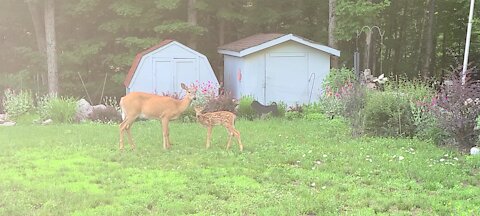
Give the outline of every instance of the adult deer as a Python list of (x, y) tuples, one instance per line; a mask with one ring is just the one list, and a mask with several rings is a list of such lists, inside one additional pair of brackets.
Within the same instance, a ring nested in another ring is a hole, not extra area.
[(170, 148), (171, 144), (169, 138), (169, 121), (178, 118), (187, 108), (195, 98), (196, 94), (196, 88), (193, 87), (189, 88), (184, 84), (182, 82), (181, 87), (187, 92), (184, 98), (180, 100), (165, 96), (160, 96), (152, 94), (139, 92), (132, 92), (121, 98), (120, 103), (123, 121), (120, 125), (120, 151), (124, 148), (123, 140), (125, 131), (127, 132), (129, 141), (133, 150), (136, 148), (130, 132), (131, 127), (133, 123), (138, 117), (150, 119), (156, 119), (161, 120), (163, 133), (163, 145), (164, 149)]

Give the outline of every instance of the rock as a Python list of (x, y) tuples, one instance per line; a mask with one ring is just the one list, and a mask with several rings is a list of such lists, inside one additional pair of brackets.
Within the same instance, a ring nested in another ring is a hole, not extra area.
[(40, 124), (44, 125), (47, 125), (52, 123), (54, 121), (52, 119), (48, 119), (44, 121)]
[(2, 122), (4, 123), (0, 124), (0, 126), (12, 126), (16, 125), (16, 122)]
[(8, 119), (8, 118), (7, 114), (0, 114), (0, 122), (2, 122), (2, 123), (7, 121)]
[(100, 105), (96, 105), (92, 107), (94, 111), (97, 110), (106, 110), (107, 108), (107, 106), (102, 104), (98, 104)]
[(472, 147), (470, 150), (470, 154), (473, 155), (480, 155), (480, 148), (478, 147)]
[(80, 99), (82, 100), (77, 101), (77, 112), (75, 116), (75, 119), (80, 122), (82, 122), (88, 119), (88, 118), (91, 114), (93, 112), (93, 108), (90, 104), (89, 102), (84, 99)]

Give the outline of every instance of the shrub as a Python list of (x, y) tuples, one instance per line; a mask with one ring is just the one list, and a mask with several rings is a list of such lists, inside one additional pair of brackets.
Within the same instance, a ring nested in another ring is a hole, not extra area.
[(336, 69), (331, 69), (329, 73), (324, 80), (322, 85), (323, 89), (327, 92), (338, 92), (346, 83), (350, 83), (354, 81), (356, 79), (353, 71), (354, 70), (343, 67), (344, 68)]
[(67, 97), (44, 96), (39, 98), (37, 107), (37, 111), (40, 116), (43, 120), (51, 119), (55, 122), (64, 123), (69, 123), (73, 122), (75, 116), (77, 105), (75, 99)]
[(286, 112), (287, 108), (287, 107), (286, 103), (282, 102), (278, 102), (277, 104), (278, 112), (278, 117), (285, 117)]
[(255, 99), (251, 96), (242, 96), (240, 100), (239, 99), (238, 112), (238, 116), (244, 118), (251, 120), (253, 119), (255, 115), (256, 115), (254, 111), (251, 107), (251, 104), (254, 100)]
[(306, 113), (304, 116), (305, 119), (308, 120), (316, 121), (317, 120), (326, 120), (327, 118), (324, 114), (320, 113)]
[(111, 106), (107, 106), (104, 108), (99, 108), (93, 109), (92, 113), (90, 114), (90, 118), (93, 122), (94, 121), (105, 123), (118, 123), (122, 121), (121, 115), (117, 109), (115, 107)]
[(432, 113), (432, 108), (435, 100), (429, 101), (421, 100), (423, 101), (410, 102), (413, 120), (415, 127), (415, 136), (420, 139), (425, 140), (432, 140), (434, 143), (439, 144), (445, 140), (446, 136), (445, 132), (438, 126), (438, 121)]
[[(439, 127), (443, 129), (449, 136), (454, 138), (454, 144), (462, 150), (466, 150), (475, 145), (479, 135), (475, 128), (480, 111), (480, 84), (469, 81), (463, 85), (461, 79), (458, 75), (458, 71), (454, 71), (453, 76), (450, 77), (451, 85), (447, 85), (443, 86), (438, 96), (434, 98), (434, 104), (432, 107), (432, 112), (438, 122)], [(467, 72), (470, 73), (471, 69)]]
[(4, 94), (3, 104), (5, 112), (7, 113), (9, 118), (15, 118), (30, 111), (33, 107), (33, 99), (31, 93), (28, 91), (20, 91), (19, 93), (15, 93), (13, 90), (7, 89)]
[(304, 109), (301, 105), (297, 104), (290, 106), (289, 107), (286, 113), (285, 112), (285, 116), (288, 120), (299, 119), (304, 118)]
[(179, 118), (182, 122), (195, 122), (196, 120), (196, 114), (194, 108), (194, 106), (190, 105), (181, 115)]
[(204, 112), (227, 111), (234, 113), (236, 113), (236, 109), (237, 105), (238, 105), (237, 100), (234, 99), (231, 94), (227, 93), (220, 95), (213, 97), (209, 99), (204, 107)]
[(410, 109), (410, 105), (408, 100), (404, 94), (393, 92), (373, 92), (367, 96), (365, 107), (363, 111), (364, 121), (364, 129), (367, 134), (373, 135), (394, 137), (397, 136), (409, 136), (413, 135), (414, 127), (412, 113)]

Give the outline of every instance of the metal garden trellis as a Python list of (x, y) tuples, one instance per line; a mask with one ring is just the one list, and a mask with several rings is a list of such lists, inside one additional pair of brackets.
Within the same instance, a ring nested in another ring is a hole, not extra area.
[[(356, 50), (354, 54), (354, 66), (357, 76), (359, 76), (359, 70), (360, 72), (359, 65), (359, 57), (358, 40), (361, 34), (365, 33), (367, 37), (371, 37), (372, 32), (376, 29), (380, 37), (380, 74), (383, 74), (383, 37), (385, 33), (384, 31), (382, 32), (381, 28), (375, 25), (376, 26), (364, 26), (359, 30), (357, 30), (356, 35), (357, 36), (356, 41)], [(368, 58), (370, 54), (370, 50), (369, 49), (370, 45), (368, 44), (366, 51)]]

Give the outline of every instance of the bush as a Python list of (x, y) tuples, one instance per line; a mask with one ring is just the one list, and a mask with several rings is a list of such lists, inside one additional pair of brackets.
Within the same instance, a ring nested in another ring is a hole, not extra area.
[(368, 95), (363, 113), (364, 119), (364, 129), (367, 134), (373, 135), (393, 137), (400, 136), (412, 136), (415, 128), (409, 101), (404, 94), (393, 92), (373, 92)]
[(287, 107), (286, 103), (282, 102), (278, 102), (280, 103), (277, 103), (278, 113), (278, 117), (285, 117), (286, 112), (287, 108)]
[(204, 107), (204, 113), (209, 112), (224, 111), (228, 111), (234, 113), (236, 113), (237, 101), (233, 98), (231, 94), (227, 93), (225, 94), (216, 96), (209, 99)]
[(75, 113), (76, 115), (77, 104), (75, 99), (66, 97), (66, 98), (63, 97), (45, 96), (39, 98), (37, 107), (37, 111), (40, 116), (42, 120), (51, 119), (55, 122), (64, 123), (70, 123), (74, 121)]
[(285, 112), (285, 117), (289, 120), (299, 119), (304, 118), (304, 110), (303, 106), (296, 104), (294, 105), (289, 107), (286, 113)]
[(13, 90), (7, 89), (4, 94), (3, 104), (5, 112), (8, 114), (8, 117), (13, 119), (32, 110), (33, 106), (33, 99), (31, 93), (28, 91), (20, 91), (17, 95)]
[[(477, 123), (477, 118), (480, 113), (480, 84), (471, 82), (470, 81), (463, 85), (461, 79), (458, 75), (458, 71), (454, 71), (453, 76), (450, 77), (451, 85), (445, 85), (441, 90), (437, 97), (435, 97), (434, 105), (432, 105), (432, 112), (438, 122), (439, 127), (447, 133), (449, 137), (453, 137), (455, 142), (453, 144), (463, 150), (467, 150), (476, 144), (479, 134), (475, 127)], [(471, 69), (467, 72), (470, 73)]]
[(345, 68), (337, 69), (331, 69), (329, 73), (326, 77), (323, 82), (322, 87), (326, 92), (338, 92), (341, 88), (345, 86), (346, 83), (350, 83), (354, 81), (356, 79), (353, 71), (354, 70), (343, 67)]
[(93, 121), (95, 121), (105, 123), (118, 123), (122, 121), (121, 115), (115, 107), (111, 106), (107, 106), (104, 108), (95, 108), (90, 115), (90, 119)]
[(255, 117), (256, 113), (255, 112), (251, 107), (251, 104), (254, 100), (255, 99), (251, 96), (242, 96), (240, 100), (239, 99), (238, 112), (238, 116), (244, 118), (251, 120)]

